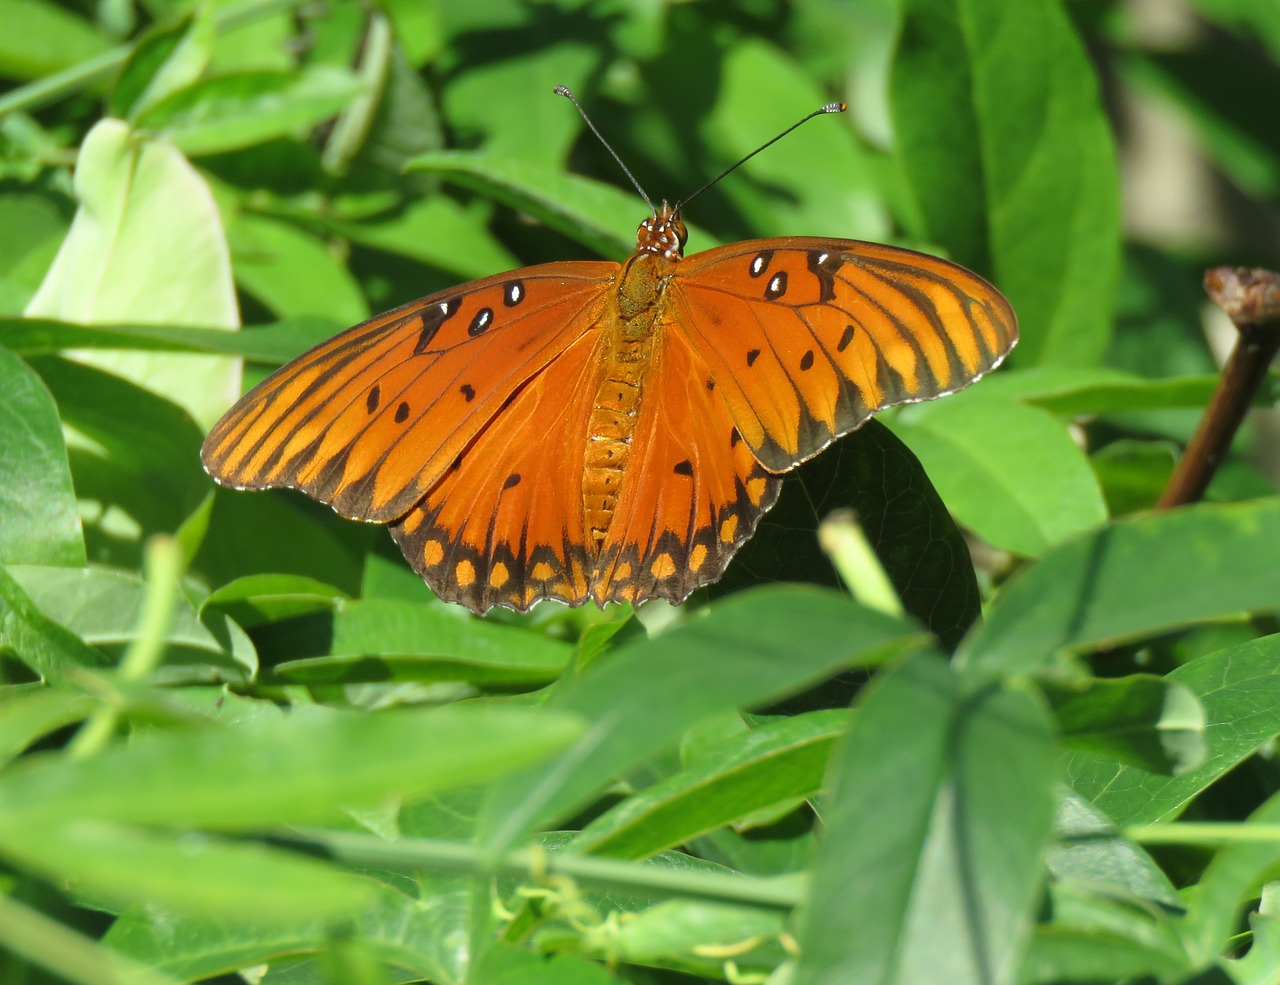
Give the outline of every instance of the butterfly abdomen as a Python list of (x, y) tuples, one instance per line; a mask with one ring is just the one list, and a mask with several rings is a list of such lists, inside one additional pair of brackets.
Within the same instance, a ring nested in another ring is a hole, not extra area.
[(604, 347), (602, 380), (595, 397), (588, 426), (583, 479), (584, 516), (589, 548), (597, 558), (606, 539), (628, 463), (647, 371), (653, 363), (656, 316), (662, 296), (664, 281), (674, 266), (673, 258), (642, 254), (631, 258), (625, 266), (617, 287), (618, 318), (604, 329), (600, 344)]
[(613, 517), (622, 480), (627, 468), (641, 400), (645, 370), (649, 362), (650, 339), (620, 339), (607, 354), (603, 381), (598, 389), (588, 424), (583, 480), (584, 516), (589, 546), (597, 557)]

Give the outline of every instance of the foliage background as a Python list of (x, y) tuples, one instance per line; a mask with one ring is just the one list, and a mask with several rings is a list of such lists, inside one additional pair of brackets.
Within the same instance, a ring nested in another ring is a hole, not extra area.
[[(585, 2), (180, 3), (161, 0), (0, 1), (0, 338), (0, 976), (4, 981), (519, 982), (1275, 982), (1280, 966), (1274, 899), (1280, 568), (1274, 425), (1260, 412), (1198, 508), (1148, 513), (1215, 383), (1213, 355), (1231, 333), (1205, 313), (1198, 281), (1206, 264), (1277, 266), (1280, 165), (1273, 110), (1280, 74), (1280, 17), (1272, 0), (754, 0), (738, 4)], [(571, 85), (652, 195), (678, 199), (818, 103), (845, 98), (852, 113), (809, 124), (691, 206), (691, 250), (752, 235), (826, 235), (900, 242), (950, 255), (996, 281), (1019, 309), (1023, 338), (1008, 367), (964, 394), (886, 416), (803, 467), (722, 583), (678, 610), (568, 611), (553, 605), (479, 621), (430, 597), (380, 529), (348, 523), (295, 495), (214, 493), (197, 460), (202, 433), (244, 387), (310, 344), (373, 313), (462, 280), (531, 262), (629, 253), (643, 208), (552, 84)], [(852, 506), (876, 555), (818, 549), (818, 521)], [(882, 567), (906, 613), (865, 591)]]

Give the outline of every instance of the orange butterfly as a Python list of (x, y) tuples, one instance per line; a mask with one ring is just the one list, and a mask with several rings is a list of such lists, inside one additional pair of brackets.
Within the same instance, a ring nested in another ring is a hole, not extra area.
[(784, 474), (886, 407), (953, 393), (997, 366), (1017, 340), (1016, 314), (995, 287), (960, 266), (906, 249), (848, 240), (794, 237), (750, 240), (684, 257), (686, 230), (678, 211), (665, 203), (639, 226), (636, 250), (626, 262), (582, 261), (547, 263), (481, 279), (406, 304), (353, 327), (280, 369), (239, 400), (211, 431), (201, 451), (205, 469), (218, 483), (238, 489), (297, 488), (351, 519), (387, 524), (407, 560), (438, 595), (482, 614), (497, 604), (523, 612), (545, 597), (576, 605), (661, 598), (677, 603), (719, 576), (774, 502)]

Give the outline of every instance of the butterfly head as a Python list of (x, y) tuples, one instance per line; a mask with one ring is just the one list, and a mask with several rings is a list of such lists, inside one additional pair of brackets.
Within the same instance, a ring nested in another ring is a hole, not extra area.
[(655, 254), (671, 259), (680, 259), (683, 255), (683, 249), (687, 240), (687, 230), (679, 215), (678, 207), (673, 209), (665, 200), (657, 214), (646, 218), (640, 225), (637, 235), (637, 252)]

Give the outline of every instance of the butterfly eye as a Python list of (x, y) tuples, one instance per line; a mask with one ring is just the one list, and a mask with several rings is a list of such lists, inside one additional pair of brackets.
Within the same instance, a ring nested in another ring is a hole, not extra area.
[(675, 235), (677, 242), (679, 251), (683, 251), (688, 239), (688, 234), (686, 226), (679, 217), (673, 217), (670, 224), (670, 228)]

